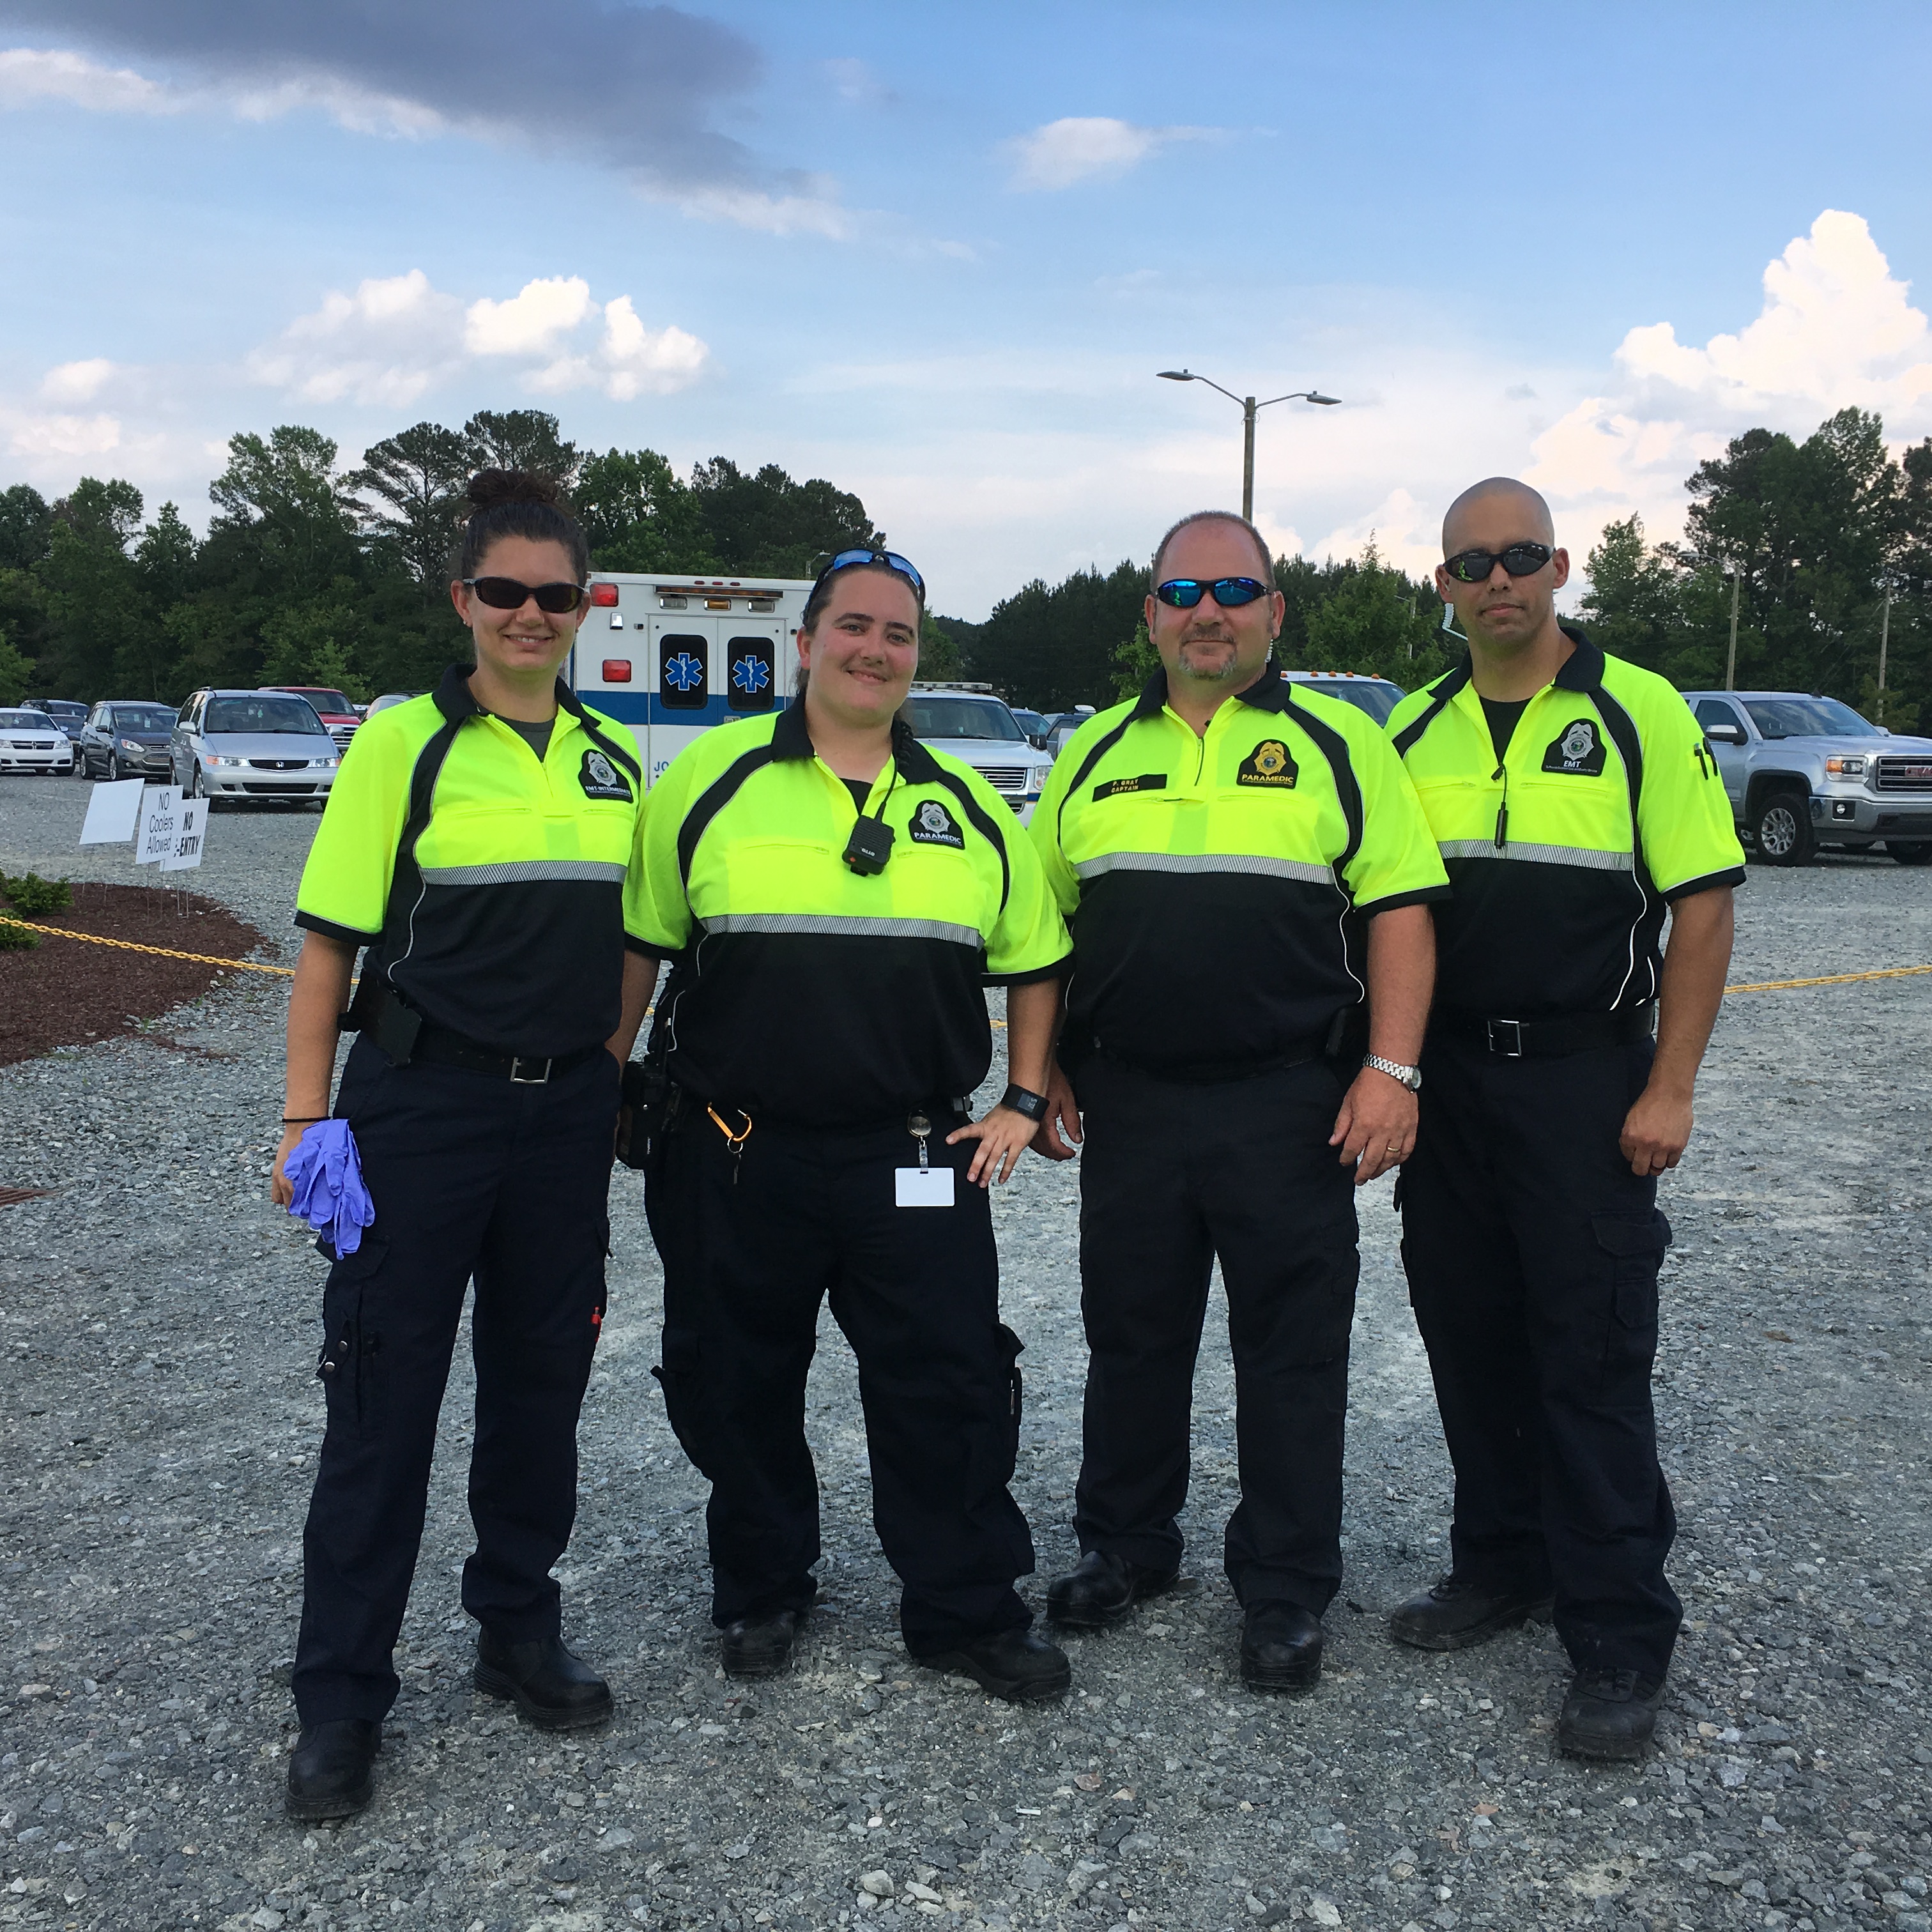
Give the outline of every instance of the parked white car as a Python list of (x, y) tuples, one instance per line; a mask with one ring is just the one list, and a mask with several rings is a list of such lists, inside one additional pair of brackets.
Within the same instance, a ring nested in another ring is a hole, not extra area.
[(0, 772), (68, 774), (72, 771), (74, 755), (72, 742), (50, 718), (37, 711), (20, 709), (0, 710)]
[(903, 712), (915, 736), (974, 766), (1012, 809), (1022, 825), (1028, 824), (1054, 760), (1034, 747), (1004, 700), (988, 692), (914, 686), (908, 695)]
[(302, 697), (254, 690), (206, 689), (194, 693), (182, 706), (170, 744), (174, 778), (186, 796), (205, 795), (212, 802), (248, 802), (275, 800), (325, 804), (341, 757), (337, 745), (314, 707)]

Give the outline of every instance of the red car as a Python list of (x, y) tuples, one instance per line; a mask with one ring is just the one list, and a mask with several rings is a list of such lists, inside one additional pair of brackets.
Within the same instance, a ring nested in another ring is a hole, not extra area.
[(342, 692), (326, 687), (284, 686), (260, 687), (262, 690), (296, 695), (307, 699), (320, 716), (325, 727), (339, 748), (346, 748), (362, 722), (362, 716)]

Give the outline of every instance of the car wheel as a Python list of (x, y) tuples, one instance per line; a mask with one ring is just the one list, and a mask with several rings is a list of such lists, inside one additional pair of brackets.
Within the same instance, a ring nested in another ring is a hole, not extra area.
[(1895, 861), (1902, 865), (1916, 866), (1932, 862), (1932, 842), (1887, 840), (1886, 850)]
[(1772, 792), (1760, 805), (1753, 830), (1759, 857), (1765, 862), (1785, 867), (1808, 865), (1814, 855), (1815, 843), (1806, 795), (1795, 790)]
[(108, 776), (112, 782), (120, 782), (127, 776), (118, 752), (110, 753), (108, 762)]
[(187, 773), (180, 788), (184, 800), (191, 799), (200, 795), (201, 791), (200, 770), (197, 761), (191, 758), (188, 766)]

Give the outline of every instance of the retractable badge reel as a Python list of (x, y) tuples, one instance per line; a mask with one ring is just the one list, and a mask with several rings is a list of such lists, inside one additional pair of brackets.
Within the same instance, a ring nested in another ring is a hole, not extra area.
[(949, 1208), (955, 1204), (953, 1168), (949, 1165), (935, 1168), (930, 1163), (928, 1138), (932, 1130), (928, 1117), (916, 1112), (908, 1118), (908, 1131), (917, 1139), (919, 1165), (914, 1168), (900, 1168), (895, 1169), (895, 1205), (899, 1208)]

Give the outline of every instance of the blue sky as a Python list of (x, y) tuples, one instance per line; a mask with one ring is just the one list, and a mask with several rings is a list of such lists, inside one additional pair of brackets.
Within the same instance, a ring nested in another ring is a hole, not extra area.
[(10, 299), (0, 337), (0, 477), (58, 492), (82, 474), (124, 474), (200, 521), (230, 433), (303, 421), (337, 437), (346, 458), (408, 422), (530, 404), (554, 409), (580, 444), (778, 463), (850, 487), (928, 575), (939, 608), (974, 617), (1028, 578), (1142, 554), (1175, 514), (1238, 499), (1239, 413), (1212, 391), (1154, 380), (1178, 364), (1261, 396), (1316, 386), (1344, 400), (1330, 411), (1282, 403), (1260, 418), (1257, 518), (1283, 548), (1348, 554), (1368, 538), (1419, 568), (1449, 495), (1480, 474), (1524, 474), (1548, 491), (1579, 558), (1606, 518), (1640, 508), (1655, 536), (1675, 530), (1690, 468), (1756, 422), (1802, 432), (1848, 402), (1880, 409), (1895, 441), (1932, 434), (1932, 337), (1910, 285), (1932, 273), (1932, 14), (1922, 6), (1091, 5), (623, 7), (590, 0), (389, 0), (379, 10), (324, 0), (0, 0), (0, 131), (9, 189), (0, 220)]

